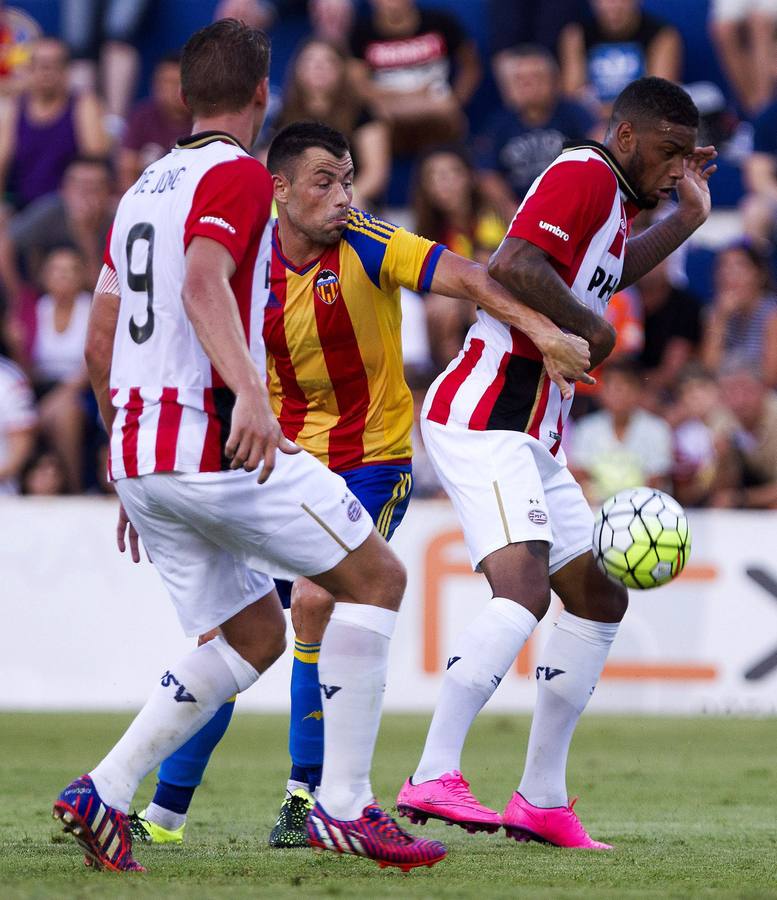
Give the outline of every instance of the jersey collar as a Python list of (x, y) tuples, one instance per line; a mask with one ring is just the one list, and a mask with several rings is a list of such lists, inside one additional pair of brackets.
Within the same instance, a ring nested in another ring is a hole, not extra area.
[(631, 184), (620, 165), (607, 147), (600, 143), (592, 140), (580, 142), (565, 142), (561, 153), (581, 149), (589, 149), (598, 153), (604, 160), (616, 176), (619, 186), (629, 202), (633, 204), (639, 209), (643, 208), (640, 196), (636, 190)]
[(195, 133), (185, 137), (179, 138), (176, 144), (176, 149), (198, 149), (218, 141), (229, 143), (241, 149), (246, 153), (250, 152), (235, 137), (225, 132), (214, 130), (209, 130)]

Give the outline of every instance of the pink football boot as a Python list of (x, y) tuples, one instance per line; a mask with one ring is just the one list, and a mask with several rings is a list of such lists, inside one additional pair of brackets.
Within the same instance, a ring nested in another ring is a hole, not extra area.
[(501, 827), (502, 819), (499, 813), (481, 804), (469, 789), (469, 784), (458, 770), (442, 774), (439, 778), (414, 785), (409, 778), (403, 786), (397, 798), (397, 809), (400, 816), (408, 816), (413, 824), (425, 824), (429, 818), (439, 819), (449, 825), (458, 825), (470, 833), (481, 831), (494, 833)]
[(503, 813), (502, 820), (507, 835), (520, 842), (536, 841), (562, 847), (595, 850), (612, 850), (612, 846), (592, 839), (585, 830), (573, 808), (577, 798), (573, 799), (568, 807), (556, 807), (548, 808), (533, 806), (519, 792), (515, 792)]

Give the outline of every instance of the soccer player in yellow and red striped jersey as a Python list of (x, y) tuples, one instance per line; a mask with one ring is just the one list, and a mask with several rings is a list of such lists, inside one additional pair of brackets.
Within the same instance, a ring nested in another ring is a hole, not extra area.
[[(589, 362), (586, 342), (562, 333), (550, 320), (527, 309), (489, 277), (484, 267), (449, 252), (445, 247), (350, 207), (353, 166), (346, 138), (321, 123), (295, 123), (280, 131), (270, 146), (268, 161), (278, 213), (267, 274), (270, 289), (263, 330), (268, 357), (268, 386), (272, 404), (284, 433), (345, 478), (349, 487), (371, 515), (379, 532), (388, 540), (405, 513), (412, 486), (410, 434), (413, 420), (412, 397), (403, 377), (400, 287), (473, 300), (493, 315), (525, 332), (544, 354), (548, 373), (562, 389), (570, 389), (565, 378), (580, 378)], [(302, 577), (292, 585), (276, 582), (282, 601), (291, 608), (296, 637), (291, 690), (290, 754), (293, 764), (285, 802), (269, 840), (272, 847), (305, 846), (305, 823), (323, 765), (338, 764), (344, 748), (329, 748), (324, 752), (323, 713), (317, 667), (320, 642), (335, 599)], [(326, 717), (343, 715), (331, 701), (335, 696), (325, 695)], [(203, 758), (202, 771), (214, 743), (191, 754)], [(163, 764), (162, 772), (175, 772), (176, 753)], [(191, 768), (186, 744), (178, 753)]]
[[(274, 410), (287, 437), (300, 443), (333, 470), (343, 473), (364, 465), (409, 464), (411, 453), (412, 398), (404, 379), (400, 328), (401, 322), (400, 287), (429, 292), (444, 247), (360, 211), (347, 208), (341, 238), (317, 257), (298, 266), (283, 253), (282, 222), (276, 223), (273, 238), (270, 298), (267, 305), (264, 332), (268, 356), (268, 374)], [(311, 354), (311, 346), (321, 350)]]

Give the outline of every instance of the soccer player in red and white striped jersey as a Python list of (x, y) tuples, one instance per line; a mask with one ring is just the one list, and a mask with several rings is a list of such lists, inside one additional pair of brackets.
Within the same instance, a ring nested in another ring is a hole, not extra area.
[[(593, 516), (566, 465), (560, 439), (571, 402), (548, 378), (537, 350), (525, 336), (480, 311), (460, 354), (430, 388), (422, 413), (422, 429), (428, 453), (459, 515), (473, 567), (486, 575), (495, 596), (451, 649), (445, 678), (420, 764), (397, 798), (399, 810), (421, 820), (431, 815), (468, 827), (491, 827), (500, 815), (473, 801), (460, 772), (460, 754), (469, 727), (548, 608), (551, 586), (565, 606), (537, 667), (538, 695), (523, 778), (500, 819), (510, 836), (566, 846), (608, 849), (588, 836), (568, 802), (565, 772), (568, 749), (578, 718), (594, 689), (627, 604), (626, 589), (608, 580), (596, 567), (591, 550)], [(614, 291), (635, 281), (677, 247), (707, 218), (711, 206), (707, 180), (714, 171), (714, 147), (695, 148), (699, 114), (687, 93), (664, 79), (644, 78), (629, 85), (616, 101), (605, 144), (590, 143), (568, 147), (534, 182), (490, 264), (489, 272), (527, 304), (589, 342), (595, 364), (611, 350), (614, 335), (602, 316)], [(676, 188), (680, 201), (675, 213), (629, 241), (629, 223), (639, 209), (654, 207)]]
[(406, 868), (437, 863), (446, 855), (442, 843), (407, 836), (375, 803), (370, 783), (371, 760), (380, 717), (390, 639), (405, 586), (405, 571), (342, 478), (284, 438), (270, 407), (264, 376), (263, 309), (268, 289), (270, 180), (265, 168), (247, 153), (265, 116), (270, 43), (261, 31), (224, 19), (195, 33), (184, 48), (181, 65), (182, 92), (194, 118), (194, 134), (146, 171), (120, 202), (90, 320), (86, 359), (102, 414), (111, 432), (111, 472), (120, 499), (162, 577), (187, 635), (199, 635), (219, 627), (220, 634), (171, 666), (123, 737), (96, 767), (64, 789), (53, 809), (98, 867), (136, 871), (127, 813), (139, 781), (204, 725), (228, 698), (250, 686), (284, 650), (286, 622), (269, 572), (282, 577), (308, 576), (337, 599), (320, 651), (319, 671), (327, 707), (327, 738), (334, 751), (325, 762), (319, 800), (328, 813), (329, 831), (320, 837), (326, 847)]

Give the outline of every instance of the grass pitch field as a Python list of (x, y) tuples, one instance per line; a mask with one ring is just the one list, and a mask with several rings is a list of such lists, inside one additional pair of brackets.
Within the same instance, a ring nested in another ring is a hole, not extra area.
[[(502, 834), (469, 836), (463, 831), (429, 823), (423, 832), (446, 841), (450, 857), (436, 867), (405, 875), (395, 870), (380, 871), (372, 862), (304, 851), (272, 851), (266, 846), (287, 774), (285, 717), (241, 715), (239, 709), (226, 738), (215, 754), (205, 782), (194, 800), (184, 848), (138, 846), (137, 857), (150, 869), (146, 876), (122, 876), (85, 870), (73, 839), (66, 839), (50, 817), (51, 802), (68, 781), (95, 763), (119, 735), (130, 717), (115, 715), (0, 714), (0, 897), (31, 897), (276, 898), (345, 897), (490, 898), (777, 897), (777, 720), (584, 717), (573, 745), (569, 788), (581, 796), (577, 811), (592, 834), (617, 845), (614, 854), (596, 854), (512, 843)], [(482, 801), (501, 809), (516, 782), (526, 741), (527, 717), (481, 716), (469, 740), (464, 767)], [(428, 717), (394, 716), (385, 717), (376, 758), (374, 785), (381, 800), (390, 808), (400, 784), (416, 763)], [(136, 797), (139, 807), (150, 798), (153, 784), (150, 778)]]

